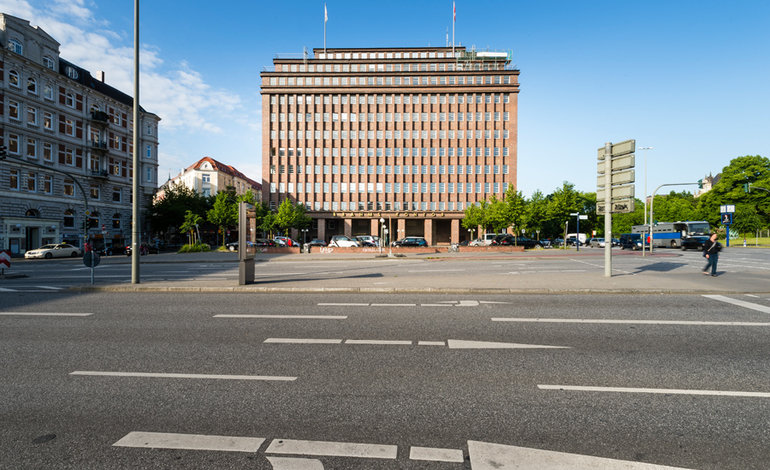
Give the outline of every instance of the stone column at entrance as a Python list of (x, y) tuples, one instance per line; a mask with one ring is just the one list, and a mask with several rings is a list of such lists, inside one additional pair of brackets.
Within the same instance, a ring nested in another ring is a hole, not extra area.
[(379, 218), (374, 218), (376, 219), (371, 219), (370, 224), (370, 235), (380, 237), (380, 229)]
[(460, 219), (451, 219), (451, 227), (450, 244), (456, 244), (460, 242)]
[(424, 221), (424, 237), (426, 240), (428, 245), (431, 246), (433, 245), (433, 219), (426, 218)]
[(317, 227), (318, 225), (317, 234), (318, 238), (322, 240), (326, 240), (326, 219), (322, 218), (318, 218), (320, 219), (317, 219)]
[(398, 240), (405, 237), (406, 235), (405, 229), (406, 227), (406, 220), (400, 218), (396, 220), (396, 232), (393, 236), (393, 240)]
[(344, 235), (348, 237), (352, 237), (352, 220), (353, 219), (347, 218), (343, 220), (343, 225)]

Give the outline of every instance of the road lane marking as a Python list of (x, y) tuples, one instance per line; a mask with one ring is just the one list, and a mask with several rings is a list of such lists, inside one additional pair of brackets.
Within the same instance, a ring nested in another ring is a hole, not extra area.
[(412, 341), (404, 340), (361, 340), (349, 339), (345, 340), (345, 344), (371, 345), (413, 345)]
[(34, 286), (41, 289), (54, 290), (61, 290), (62, 288), (63, 287), (45, 286)]
[(467, 270), (463, 269), (451, 269), (441, 270), (437, 269), (435, 270), (409, 270), (406, 272), (413, 273), (431, 273), (438, 272), (442, 273), (447, 272), (464, 272)]
[(397, 446), (391, 445), (318, 441), (278, 439), (272, 441), (270, 445), (264, 453), (269, 454), (306, 455), (319, 456), (344, 457), (367, 458), (390, 459), (396, 459), (397, 455)]
[(754, 298), (761, 298), (757, 295), (749, 294), (745, 294), (746, 296)]
[(112, 445), (116, 447), (151, 448), (197, 450), (242, 452), (256, 453), (266, 439), (260, 438), (206, 435), (147, 432), (131, 432)]
[(240, 375), (193, 374), (168, 373), (123, 372), (105, 371), (73, 371), (69, 375), (84, 376), (101, 376), (124, 377), (161, 378), (209, 379), (224, 380), (245, 380), (268, 381), (295, 381), (298, 377), (278, 376)]
[(384, 307), (388, 306), (395, 307), (411, 307), (416, 306), (416, 304), (412, 304), (404, 303), (403, 304), (395, 303), (390, 304), (388, 303), (373, 303), (369, 306), (376, 307)]
[(0, 288), (0, 292), (16, 292), (18, 291), (14, 289), (4, 288)]
[(347, 316), (321, 315), (278, 315), (256, 314), (219, 314), (212, 316), (215, 318), (230, 318), (253, 319), (303, 319), (326, 320), (344, 320), (348, 318)]
[(341, 344), (343, 340), (341, 339), (324, 339), (290, 338), (269, 338), (264, 341), (264, 343), (285, 344)]
[(578, 391), (599, 392), (632, 393), (663, 394), (678, 395), (722, 396), (733, 397), (770, 398), (770, 393), (766, 392), (728, 391), (712, 390), (678, 389), (642, 388), (614, 387), (581, 386), (561, 385), (539, 385), (536, 386), (542, 390)]
[(369, 303), (319, 303), (316, 305), (321, 306), (369, 306)]
[(265, 456), (271, 465), (273, 470), (324, 470), (322, 462), (316, 459), (293, 458), (285, 457), (277, 457)]
[(770, 313), (770, 307), (760, 305), (753, 303), (735, 299), (720, 295), (703, 295), (703, 297), (739, 306), (761, 312), (766, 313)]
[(447, 343), (449, 349), (569, 349), (569, 347), (561, 346), (538, 345), (528, 344), (509, 343), (499, 342), (475, 341), (455, 340), (449, 339)]
[(93, 315), (93, 313), (70, 313), (48, 312), (0, 312), (0, 315), (5, 316), (52, 316), (75, 317), (84, 317)]
[[(449, 339), (446, 343), (437, 341), (418, 341), (418, 345), (425, 345), (446, 346), (450, 349), (570, 349), (572, 347), (513, 343), (459, 340)], [(345, 340), (337, 339), (282, 338), (268, 338), (263, 343), (284, 344), (328, 344), (338, 345), (342, 344), (361, 345), (393, 345), (410, 346), (415, 343), (410, 340), (367, 340), (349, 339)]]
[(431, 448), (427, 447), (411, 447), (409, 458), (412, 460), (431, 461), (442, 462), (456, 462), (460, 463), (464, 461), (463, 451), (459, 449)]
[(551, 470), (570, 469), (574, 468), (612, 470), (687, 470), (682, 468), (631, 461), (627, 461), (583, 455), (506, 445), (473, 441), (468, 441), (468, 449), (471, 468), (475, 470), (502, 470), (525, 469)]
[(498, 322), (524, 322), (547, 323), (574, 323), (597, 324), (632, 324), (655, 325), (675, 325), (698, 326), (770, 326), (770, 322), (746, 322), (692, 321), (664, 320), (625, 320), (603, 319), (571, 319), (549, 318), (491, 318), (491, 321)]

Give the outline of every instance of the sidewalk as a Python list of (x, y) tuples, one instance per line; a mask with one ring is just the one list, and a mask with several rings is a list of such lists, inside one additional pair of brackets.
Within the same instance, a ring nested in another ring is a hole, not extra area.
[[(341, 254), (319, 254), (258, 255), (255, 259), (256, 283), (242, 286), (237, 284), (237, 275), (232, 280), (193, 274), (187, 280), (147, 281), (137, 284), (84, 285), (73, 289), (80, 291), (168, 292), (318, 293), (323, 292), (350, 293), (442, 293), (505, 294), (589, 294), (602, 293), (625, 294), (702, 294), (770, 293), (769, 272), (730, 271), (714, 278), (701, 275), (699, 268), (688, 262), (679, 251), (662, 250), (643, 258), (639, 252), (613, 250), (613, 277), (605, 278), (603, 249), (584, 249), (579, 252), (572, 250), (534, 250), (521, 253), (447, 253), (413, 254), (404, 257), (390, 258), (369, 253)], [(219, 264), (230, 272), (238, 266), (237, 253), (210, 252), (206, 253), (146, 255), (141, 258), (141, 264), (168, 263)], [(291, 264), (293, 271), (301, 271), (302, 264), (322, 262), (343, 263), (345, 270), (332, 274), (317, 275), (312, 272), (281, 274), (281, 268)], [(104, 262), (118, 264), (130, 264), (130, 257), (109, 257)], [(505, 268), (492, 268), (496, 263), (505, 263)]]

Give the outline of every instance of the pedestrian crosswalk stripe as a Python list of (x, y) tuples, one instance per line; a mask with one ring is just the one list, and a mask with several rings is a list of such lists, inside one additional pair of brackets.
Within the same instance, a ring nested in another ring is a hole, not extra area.
[(458, 449), (430, 448), (428, 447), (410, 447), (410, 459), (413, 460), (447, 462), (463, 462), (464, 459), (462, 450)]
[(725, 296), (719, 295), (703, 295), (703, 297), (711, 299), (754, 310), (759, 311), (765, 313), (770, 313), (770, 307), (740, 300), (730, 298)]
[(277, 439), (272, 441), (265, 453), (270, 454), (301, 455), (344, 457), (390, 459), (396, 459), (397, 455), (397, 446), (393, 445), (383, 445), (375, 444), (317, 441), (281, 439)]
[(259, 438), (205, 435), (147, 432), (131, 432), (112, 445), (118, 447), (153, 448), (220, 451), (243, 452), (256, 453), (266, 439)]

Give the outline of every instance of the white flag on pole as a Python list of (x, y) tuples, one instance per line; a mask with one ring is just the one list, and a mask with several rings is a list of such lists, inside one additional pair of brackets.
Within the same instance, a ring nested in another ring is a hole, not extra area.
[(328, 20), (328, 14), (326, 4), (324, 4), (324, 22), (327, 22)]

